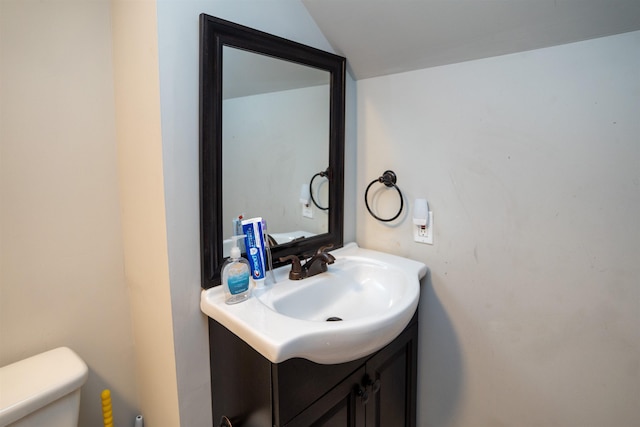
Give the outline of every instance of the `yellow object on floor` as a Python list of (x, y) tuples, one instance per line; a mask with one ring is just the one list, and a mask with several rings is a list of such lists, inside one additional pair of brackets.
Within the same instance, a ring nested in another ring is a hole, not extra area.
[(113, 416), (111, 399), (110, 390), (106, 389), (101, 392), (102, 408), (104, 424), (104, 427), (113, 427)]

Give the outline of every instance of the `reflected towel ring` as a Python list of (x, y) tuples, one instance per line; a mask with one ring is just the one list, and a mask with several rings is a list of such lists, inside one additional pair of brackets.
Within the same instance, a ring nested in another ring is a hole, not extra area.
[[(402, 192), (396, 184), (397, 178), (396, 174), (392, 170), (387, 170), (378, 178), (372, 181), (367, 187), (364, 195), (366, 208), (371, 215), (376, 219), (383, 222), (390, 222), (398, 218), (402, 211), (404, 205)], [(383, 184), (387, 187), (394, 187), (398, 192), (400, 199), (400, 207), (396, 215), (390, 218), (386, 219), (381, 218), (374, 214), (371, 209), (368, 203), (368, 193), (373, 184), (378, 182)]]
[(318, 204), (314, 198), (313, 193), (313, 183), (316, 177), (325, 177), (329, 180), (329, 171), (327, 168), (327, 170), (316, 173), (312, 178), (309, 184), (309, 191), (311, 199), (313, 203), (318, 209), (323, 210), (327, 210), (330, 208), (328, 207), (322, 207)]

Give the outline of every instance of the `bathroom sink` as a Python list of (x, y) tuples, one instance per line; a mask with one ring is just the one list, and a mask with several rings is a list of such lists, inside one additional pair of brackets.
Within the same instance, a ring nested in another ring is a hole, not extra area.
[(267, 292), (258, 293), (256, 297), (264, 304), (275, 312), (297, 319), (312, 321), (345, 321), (382, 316), (400, 302), (407, 291), (407, 282), (396, 280), (397, 270), (391, 269), (383, 263), (364, 258), (350, 257), (338, 257), (328, 272), (300, 281), (287, 281)]
[(359, 248), (354, 242), (332, 252), (336, 259), (327, 272), (298, 281), (288, 280), (289, 265), (275, 270), (276, 282), (261, 289), (254, 289), (251, 299), (231, 306), (224, 303), (224, 293), (221, 286), (202, 291), (201, 308), (203, 312), (227, 328), (273, 363), (278, 363), (294, 357), (301, 357), (317, 363), (332, 364), (354, 360), (372, 353), (383, 347), (397, 337), (407, 325), (416, 311), (420, 292), (419, 281), (426, 273), (426, 265), (415, 261), (381, 252)]

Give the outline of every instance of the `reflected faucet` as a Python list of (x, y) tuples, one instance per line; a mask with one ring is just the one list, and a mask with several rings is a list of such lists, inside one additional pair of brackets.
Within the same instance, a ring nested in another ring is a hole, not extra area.
[(289, 274), (289, 280), (299, 280), (319, 274), (328, 270), (327, 265), (331, 264), (335, 261), (335, 257), (326, 251), (332, 247), (331, 245), (321, 247), (317, 250), (316, 254), (306, 261), (304, 265), (301, 265), (300, 261), (296, 255), (290, 255), (286, 257), (281, 257), (280, 261), (292, 260), (292, 268)]

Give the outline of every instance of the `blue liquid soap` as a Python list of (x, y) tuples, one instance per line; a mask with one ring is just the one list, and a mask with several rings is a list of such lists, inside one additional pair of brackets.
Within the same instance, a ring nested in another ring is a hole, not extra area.
[(232, 236), (233, 246), (230, 252), (230, 257), (225, 262), (222, 267), (221, 275), (226, 297), (224, 301), (228, 304), (234, 304), (244, 301), (250, 297), (250, 269), (248, 261), (241, 257), (241, 253), (237, 243), (238, 239), (243, 238), (243, 235)]

